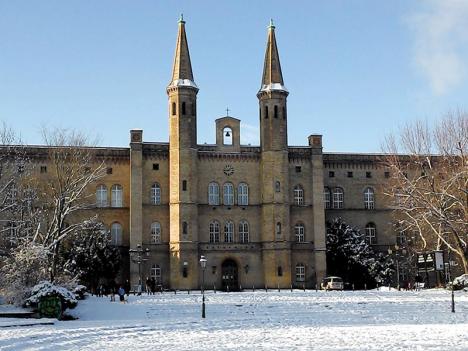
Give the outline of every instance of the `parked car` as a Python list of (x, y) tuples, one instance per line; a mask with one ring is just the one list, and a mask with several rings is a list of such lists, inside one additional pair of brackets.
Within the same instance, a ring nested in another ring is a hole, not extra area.
[(329, 276), (331, 277), (325, 277), (322, 281), (321, 285), (321, 289), (326, 290), (343, 290), (344, 286), (343, 279), (339, 277), (333, 276)]

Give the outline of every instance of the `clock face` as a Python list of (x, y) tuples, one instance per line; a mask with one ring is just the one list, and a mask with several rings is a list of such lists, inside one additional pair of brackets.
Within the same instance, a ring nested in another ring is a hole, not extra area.
[(228, 176), (232, 175), (234, 172), (234, 167), (231, 165), (226, 165), (223, 170), (224, 174)]

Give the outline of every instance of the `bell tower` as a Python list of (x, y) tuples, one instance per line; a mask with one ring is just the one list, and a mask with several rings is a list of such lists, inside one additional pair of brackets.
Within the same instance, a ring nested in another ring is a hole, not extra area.
[(198, 236), (197, 219), (198, 215), (197, 200), (197, 118), (196, 103), (198, 88), (194, 81), (185, 28), (185, 22), (181, 16), (178, 25), (178, 33), (171, 80), (167, 88), (169, 116), (169, 151), (170, 173), (169, 190), (170, 244), (170, 276), (171, 286), (178, 289), (192, 289), (198, 286), (198, 250), (197, 246)]
[(268, 29), (268, 34), (261, 87), (257, 95), (259, 102), (260, 130), (260, 137), (262, 157), (261, 162), (262, 192), (262, 232), (264, 272), (266, 285), (270, 287), (289, 287), (291, 282), (290, 214), (289, 205), (289, 168), (287, 134), (287, 100), (288, 92), (284, 84), (275, 34), (275, 27), (271, 20)]

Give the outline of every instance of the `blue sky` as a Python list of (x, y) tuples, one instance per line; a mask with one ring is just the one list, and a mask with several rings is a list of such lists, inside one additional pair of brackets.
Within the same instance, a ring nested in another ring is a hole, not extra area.
[(198, 143), (215, 141), (214, 120), (224, 115), (228, 105), (231, 115), (242, 120), (241, 140), (245, 143), (258, 144), (258, 105), (256, 94), (260, 85), (268, 21), (274, 18), (285, 83), (289, 90), (288, 107), (289, 145), (306, 145), (309, 133), (324, 134), (324, 151), (378, 152), (384, 135), (408, 121), (419, 119), (435, 120), (450, 109), (468, 108), (468, 0), (415, 1), (401, 0), (383, 1), (345, 0), (299, 1), (239, 1), (69, 0), (14, 1), (0, 0), (0, 119), (14, 128), (29, 143), (41, 143), (41, 126), (75, 128), (100, 137), (102, 146), (127, 146), (129, 141), (129, 128), (143, 128), (145, 141), (168, 141), (168, 132), (166, 87), (170, 78), (179, 14), (184, 12), (195, 80), (200, 88), (198, 96)]

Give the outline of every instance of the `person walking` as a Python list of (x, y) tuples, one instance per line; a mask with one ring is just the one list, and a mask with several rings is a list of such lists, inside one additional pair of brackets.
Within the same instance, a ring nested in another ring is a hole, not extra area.
[(119, 298), (121, 303), (125, 303), (125, 290), (121, 285), (118, 291)]

